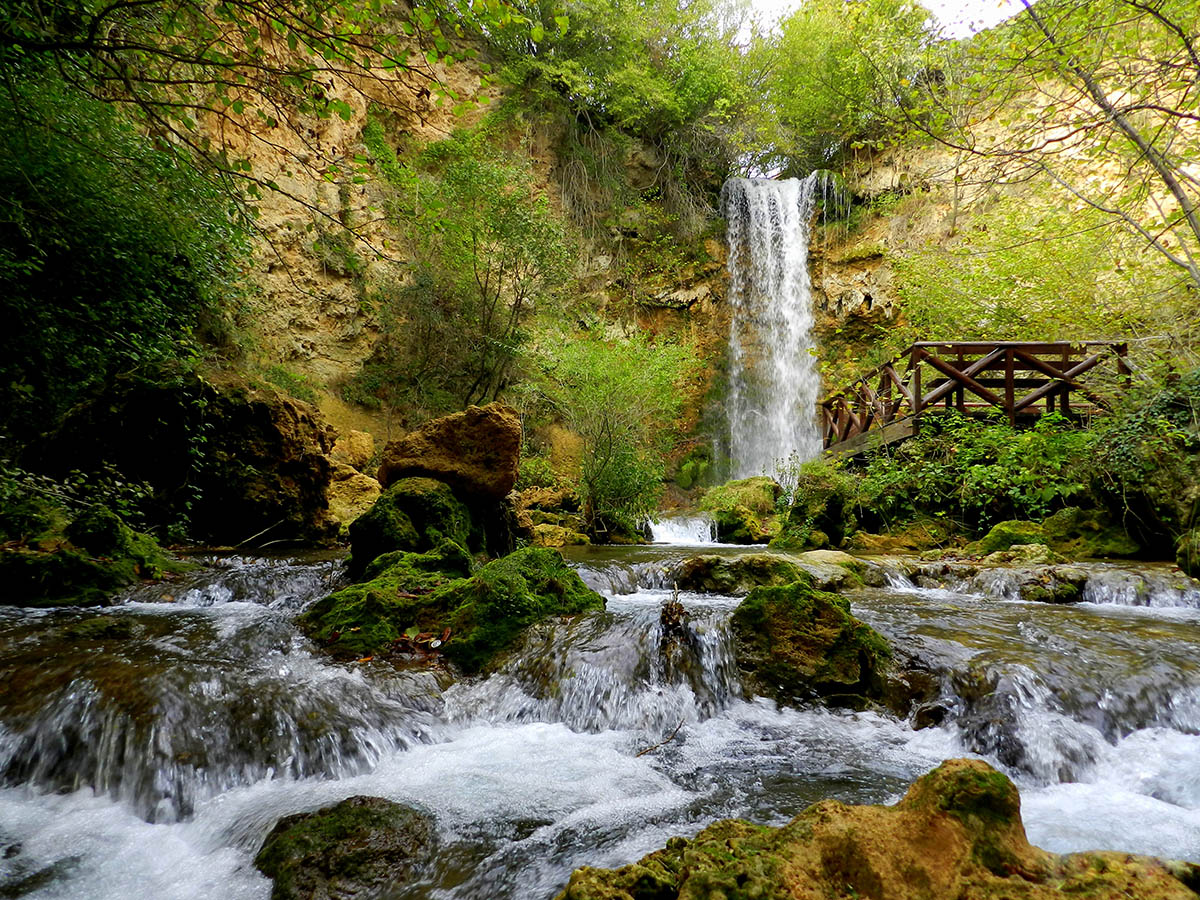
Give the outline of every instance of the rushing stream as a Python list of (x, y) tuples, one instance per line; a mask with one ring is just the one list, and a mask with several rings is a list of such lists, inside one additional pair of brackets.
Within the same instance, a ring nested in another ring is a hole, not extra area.
[[(384, 664), (334, 665), (321, 658), (292, 625), (296, 612), (329, 590), (341, 573), (338, 561), (221, 560), (187, 584), (142, 590), (108, 611), (0, 609), (0, 897), (267, 899), (271, 885), (251, 865), (259, 843), (277, 818), (363, 793), (416, 805), (435, 816), (442, 844), (421, 882), (396, 897), (550, 899), (575, 866), (623, 864), (720, 816), (781, 824), (817, 798), (889, 803), (915, 778), (949, 756), (980, 755), (1009, 773), (1020, 786), (1031, 841), (1050, 850), (1117, 849), (1200, 861), (1200, 591), (1171, 587), (1155, 571), (1090, 565), (1087, 604), (1059, 606), (1004, 600), (1003, 580), (934, 586), (885, 567), (878, 586), (849, 594), (855, 613), (922, 658), (942, 682), (940, 725), (919, 729), (883, 714), (778, 709), (741, 695), (727, 622), (736, 598), (682, 594), (691, 621), (684, 637), (664, 638), (658, 621), (673, 566), (698, 548), (661, 545), (618, 549), (579, 548), (573, 556), (585, 580), (608, 596), (607, 613), (536, 627), (498, 675), (457, 683), (433, 670), (398, 671)], [(704, 538), (694, 523), (678, 533)]]

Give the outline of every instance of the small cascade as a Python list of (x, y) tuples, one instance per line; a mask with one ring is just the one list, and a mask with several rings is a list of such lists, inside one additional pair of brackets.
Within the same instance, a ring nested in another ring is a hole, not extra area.
[(817, 172), (803, 180), (730, 179), (722, 189), (722, 209), (728, 225), (731, 319), (730, 346), (730, 391), (728, 405), (732, 475), (738, 479), (767, 473), (779, 479), (789, 463), (810, 460), (820, 453), (822, 444), (815, 417), (820, 383), (813, 350), (810, 276), (808, 270), (808, 241), (819, 188), (825, 181)]
[(710, 544), (716, 543), (716, 525), (711, 519), (701, 516), (674, 516), (650, 521), (649, 526), (652, 543), (688, 546)]

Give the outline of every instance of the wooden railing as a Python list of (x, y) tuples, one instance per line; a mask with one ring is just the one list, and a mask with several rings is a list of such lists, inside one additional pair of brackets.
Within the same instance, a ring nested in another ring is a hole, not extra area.
[(1124, 343), (1090, 342), (916, 342), (900, 356), (822, 401), (820, 413), (825, 447), (836, 454), (852, 454), (913, 435), (922, 414), (955, 409), (967, 415), (993, 409), (1001, 410), (1013, 424), (1055, 410), (1069, 417), (1083, 418), (1108, 409), (1107, 401), (1081, 380), (1087, 374), (1092, 382), (1099, 366), (1114, 365), (1113, 373), (1127, 387), (1131, 373), (1125, 359), (1127, 349)]

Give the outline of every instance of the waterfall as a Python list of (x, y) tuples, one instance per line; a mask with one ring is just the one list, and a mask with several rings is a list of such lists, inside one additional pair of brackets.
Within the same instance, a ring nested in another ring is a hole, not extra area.
[(722, 189), (722, 208), (728, 224), (731, 320), (730, 349), (730, 390), (728, 406), (732, 474), (739, 479), (765, 473), (779, 479), (790, 460), (805, 461), (816, 457), (823, 448), (815, 416), (819, 385), (812, 334), (811, 286), (808, 270), (808, 240), (820, 175), (816, 173), (803, 180), (730, 179)]

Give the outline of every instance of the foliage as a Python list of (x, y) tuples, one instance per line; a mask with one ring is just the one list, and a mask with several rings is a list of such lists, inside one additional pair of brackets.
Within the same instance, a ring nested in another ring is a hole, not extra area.
[(760, 41), (751, 53), (758, 69), (764, 71), (762, 109), (765, 145), (758, 148), (757, 168), (766, 172), (781, 169), (785, 175), (803, 176), (814, 170), (838, 166), (857, 147), (880, 140), (892, 127), (896, 114), (921, 72), (923, 45), (931, 39), (928, 10), (910, 0), (863, 0), (849, 4), (842, 0), (809, 0), (780, 23), (779, 33)]
[(296, 399), (312, 404), (317, 403), (317, 395), (312, 384), (307, 377), (294, 372), (284, 366), (276, 364), (267, 368), (264, 374), (266, 380)]
[(860, 520), (870, 531), (926, 515), (953, 518), (970, 530), (984, 531), (997, 522), (1011, 519), (1038, 520), (1089, 495), (1090, 473), (1089, 461), (1096, 442), (1095, 432), (1076, 429), (1059, 415), (1045, 415), (1031, 428), (1015, 428), (1002, 421), (971, 418), (954, 413), (924, 420), (921, 434), (891, 450), (884, 449), (868, 457), (860, 473), (857, 501)]
[(518, 478), (515, 487), (518, 491), (538, 487), (554, 487), (558, 481), (548, 456), (529, 455), (522, 454), (519, 464)]
[(137, 132), (108, 105), (77, 96), (58, 78), (17, 69), (0, 98), (0, 305), (6, 325), (0, 337), (0, 384), (13, 401), (0, 415), (0, 425), (24, 436), (51, 425), (62, 411), (116, 372), (195, 353), (194, 337), (232, 289), (235, 267), (246, 248), (242, 230), (222, 194), (197, 175), (186, 156)]
[(544, 349), (543, 391), (568, 425), (583, 439), (583, 454), (579, 489), (586, 527), (593, 534), (636, 530), (654, 511), (665, 471), (664, 454), (671, 424), (680, 409), (681, 383), (693, 373), (696, 361), (690, 347), (665, 343), (653, 344), (641, 336), (609, 340), (586, 336), (563, 342), (554, 350)]
[(527, 322), (538, 309), (556, 303), (557, 293), (569, 275), (572, 261), (564, 232), (543, 193), (536, 188), (528, 165), (496, 148), (496, 135), (485, 128), (430, 145), (410, 164), (402, 163), (388, 144), (378, 121), (370, 123), (363, 136), (376, 165), (393, 189), (388, 208), (393, 220), (407, 231), (415, 261), (412, 278), (386, 287), (375, 298), (385, 326), (384, 337), (356, 381), (358, 391), (393, 406), (412, 400), (428, 408), (457, 408), (498, 397), (510, 383), (527, 334)]

